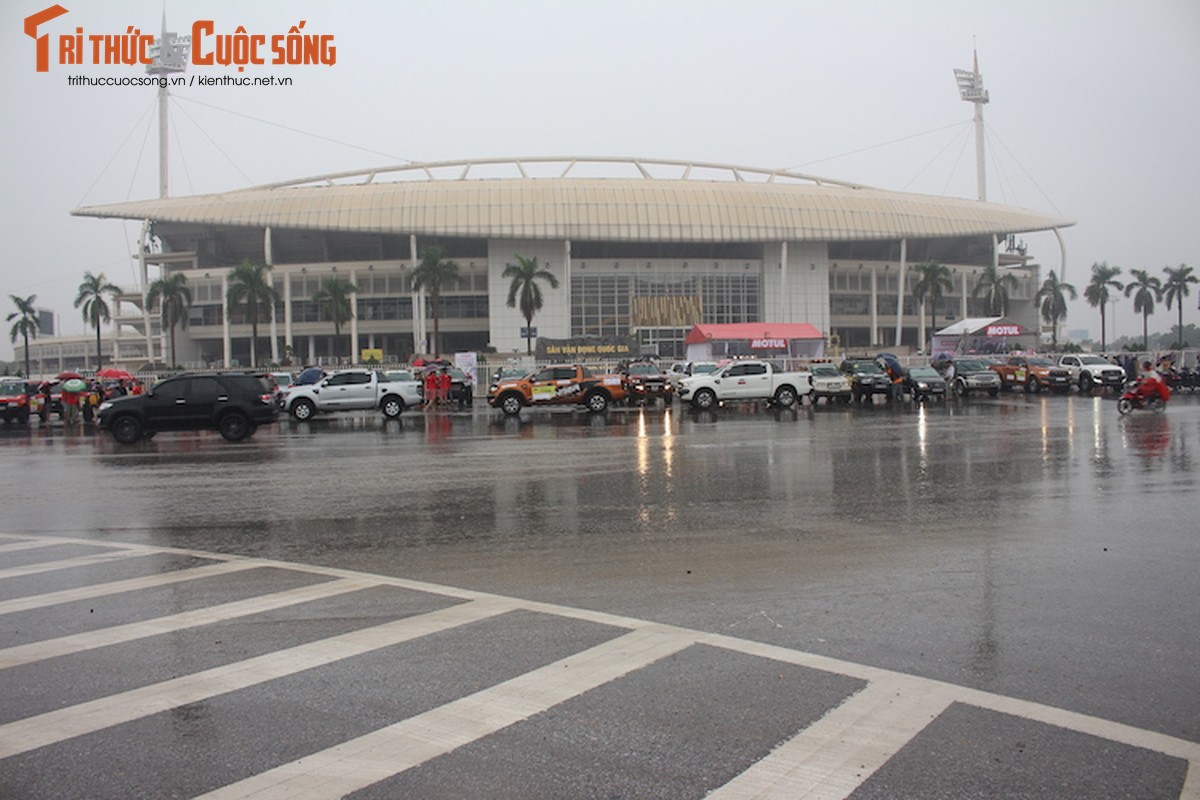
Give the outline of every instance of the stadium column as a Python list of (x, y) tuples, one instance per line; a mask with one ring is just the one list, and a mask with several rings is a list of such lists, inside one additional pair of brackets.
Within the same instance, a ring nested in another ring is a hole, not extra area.
[[(276, 304), (272, 302), (271, 307), (270, 329), (271, 349), (271, 358), (273, 363), (279, 363), (279, 355), (277, 321)], [(271, 244), (271, 228), (267, 225), (264, 229), (264, 258), (268, 273), (272, 271), (274, 265)]]
[[(356, 354), (360, 353), (359, 344), (358, 319), (358, 310), (357, 305), (358, 295), (357, 288), (351, 294), (350, 299), (351, 303), (350, 332), (351, 343), (350, 352), (351, 363), (357, 363)], [(357, 287), (357, 283), (356, 270), (351, 270), (349, 279), (352, 286)]]
[(231, 351), (232, 347), (228, 305), (228, 273), (226, 270), (221, 277), (221, 301), (223, 336), (223, 365), (227, 370), (231, 365)]
[(897, 289), (897, 303), (894, 347), (899, 348), (901, 344), (905, 286), (905, 275), (907, 255), (907, 239), (903, 238), (900, 243), (900, 260)]

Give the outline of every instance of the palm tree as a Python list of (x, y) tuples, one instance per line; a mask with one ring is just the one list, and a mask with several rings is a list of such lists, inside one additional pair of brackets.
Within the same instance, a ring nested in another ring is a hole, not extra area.
[(40, 329), (39, 317), (33, 306), (37, 295), (31, 295), (25, 298), (10, 294), (11, 299), (18, 310), (7, 315), (6, 321), (14, 321), (10, 331), (10, 341), (14, 344), (19, 336), (23, 337), (25, 362), (25, 368), (24, 377), (28, 379), (31, 373), (30, 368), (29, 338), (36, 336)]
[(336, 348), (342, 326), (355, 317), (351, 295), (358, 291), (357, 287), (350, 281), (337, 277), (323, 279), (320, 289), (311, 298), (325, 316), (333, 321), (335, 330), (334, 349)]
[(439, 302), (442, 288), (458, 277), (459, 266), (456, 262), (444, 259), (444, 251), (442, 247), (434, 245), (423, 249), (420, 253), (420, 262), (412, 274), (412, 285), (414, 290), (424, 289), (428, 291), (431, 305), (434, 327), (433, 354), (438, 356), (440, 343)]
[(1052, 325), (1052, 349), (1057, 352), (1057, 333), (1059, 320), (1065, 318), (1067, 314), (1067, 296), (1074, 300), (1077, 296), (1076, 288), (1071, 284), (1060, 281), (1052, 269), (1048, 277), (1044, 280), (1034, 299), (1035, 304), (1039, 304), (1042, 319)]
[(947, 266), (931, 262), (915, 265), (914, 271), (921, 276), (917, 283), (913, 287), (913, 296), (923, 307), (928, 299), (932, 311), (931, 324), (931, 338), (937, 327), (936, 323), (937, 307), (943, 298), (953, 287), (950, 270)]
[(1143, 317), (1143, 349), (1148, 350), (1148, 316), (1154, 312), (1155, 302), (1161, 298), (1162, 288), (1158, 277), (1150, 276), (1146, 270), (1130, 270), (1135, 279), (1126, 284), (1124, 292), (1126, 297), (1133, 296), (1135, 313), (1140, 313)]
[(1000, 272), (996, 264), (991, 264), (979, 276), (973, 294), (976, 298), (983, 296), (988, 313), (993, 316), (1005, 316), (1008, 310), (1010, 294), (1018, 288), (1019, 282), (1015, 275), (1010, 272)]
[(246, 259), (229, 274), (227, 294), (228, 313), (231, 317), (236, 311), (243, 311), (252, 329), (250, 344), (250, 354), (251, 366), (257, 365), (256, 345), (259, 316), (264, 309), (268, 312), (279, 299), (278, 293), (271, 284), (268, 277), (271, 267), (263, 264), (255, 264)]
[(1182, 263), (1177, 268), (1163, 267), (1168, 277), (1162, 284), (1163, 292), (1162, 297), (1169, 311), (1174, 300), (1178, 303), (1178, 329), (1179, 335), (1176, 345), (1181, 348), (1185, 346), (1183, 342), (1183, 298), (1189, 295), (1190, 291), (1188, 284), (1197, 283), (1198, 279), (1192, 273), (1192, 268)]
[(538, 280), (545, 280), (551, 288), (558, 288), (559, 283), (556, 277), (549, 271), (540, 267), (536, 258), (530, 259), (515, 255), (518, 265), (506, 264), (502, 277), (511, 279), (506, 305), (511, 308), (518, 305), (526, 323), (527, 354), (532, 355), (532, 320), (537, 311), (543, 308), (543, 296)]
[(121, 291), (119, 287), (109, 282), (103, 274), (94, 275), (88, 271), (79, 287), (74, 307), (81, 308), (84, 321), (94, 327), (96, 332), (97, 358), (97, 370), (102, 366), (101, 339), (100, 323), (111, 321), (111, 313), (105, 295), (119, 295)]
[(1110, 288), (1118, 292), (1124, 288), (1123, 284), (1115, 279), (1121, 272), (1121, 268), (1116, 266), (1109, 267), (1106, 262), (1092, 264), (1092, 277), (1084, 292), (1084, 297), (1091, 306), (1099, 308), (1101, 317), (1101, 353), (1107, 350), (1105, 319), (1105, 308), (1110, 299)]
[(146, 300), (148, 306), (153, 307), (158, 303), (163, 326), (168, 329), (170, 337), (171, 365), (177, 366), (175, 329), (177, 325), (186, 327), (188, 322), (188, 311), (192, 302), (192, 296), (185, 273), (177, 272), (169, 276), (160, 277), (150, 285)]

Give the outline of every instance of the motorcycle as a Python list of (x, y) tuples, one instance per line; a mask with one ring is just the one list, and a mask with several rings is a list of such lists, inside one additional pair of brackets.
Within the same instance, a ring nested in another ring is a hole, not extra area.
[(1118, 401), (1117, 407), (1120, 414), (1125, 415), (1130, 414), (1133, 410), (1146, 408), (1156, 413), (1161, 413), (1165, 410), (1166, 404), (1170, 397), (1170, 390), (1163, 381), (1152, 379), (1140, 379), (1128, 385)]

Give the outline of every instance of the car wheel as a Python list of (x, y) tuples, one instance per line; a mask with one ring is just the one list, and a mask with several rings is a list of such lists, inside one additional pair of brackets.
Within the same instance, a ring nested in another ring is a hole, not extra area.
[(299, 399), (293, 405), (290, 413), (296, 420), (303, 421), (309, 420), (315, 413), (315, 406), (312, 401), (305, 399)]
[(585, 398), (585, 404), (589, 411), (596, 413), (602, 412), (606, 410), (608, 406), (608, 397), (602, 392), (597, 391), (592, 393)]
[(965, 381), (961, 380), (957, 380), (954, 384), (954, 389), (956, 396), (963, 398), (969, 395)]
[(785, 408), (789, 408), (795, 404), (797, 399), (797, 395), (794, 389), (789, 386), (784, 386), (777, 391), (774, 399), (779, 406)]
[(248, 418), (243, 413), (231, 411), (220, 418), (217, 428), (221, 436), (228, 441), (233, 442), (242, 440), (249, 435), (251, 426)]
[(710, 389), (702, 389), (697, 391), (692, 400), (693, 406), (704, 411), (712, 408), (716, 402), (716, 397), (714, 392)]
[(384, 398), (380, 406), (383, 413), (386, 418), (393, 419), (398, 418), (404, 410), (404, 404), (401, 398), (393, 395), (389, 395)]
[(1036, 379), (1031, 377), (1025, 384), (1024, 391), (1028, 394), (1034, 394), (1038, 393), (1040, 386)]
[(1089, 374), (1085, 373), (1080, 376), (1078, 383), (1078, 389), (1080, 394), (1086, 394), (1090, 395), (1092, 391), (1092, 380)]
[(134, 444), (142, 438), (143, 432), (143, 427), (140, 421), (135, 417), (126, 415), (119, 418), (111, 424), (111, 432), (115, 440), (122, 444)]
[(513, 416), (518, 415), (524, 404), (523, 399), (517, 393), (508, 393), (501, 397), (499, 404), (503, 413), (509, 416)]

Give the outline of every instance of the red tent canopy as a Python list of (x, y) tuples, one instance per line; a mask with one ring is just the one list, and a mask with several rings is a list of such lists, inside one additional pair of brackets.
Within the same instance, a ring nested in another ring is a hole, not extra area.
[(823, 340), (824, 336), (816, 327), (808, 323), (728, 323), (726, 324), (703, 324), (695, 325), (685, 339), (685, 344), (698, 344), (713, 340), (779, 340), (812, 339)]

